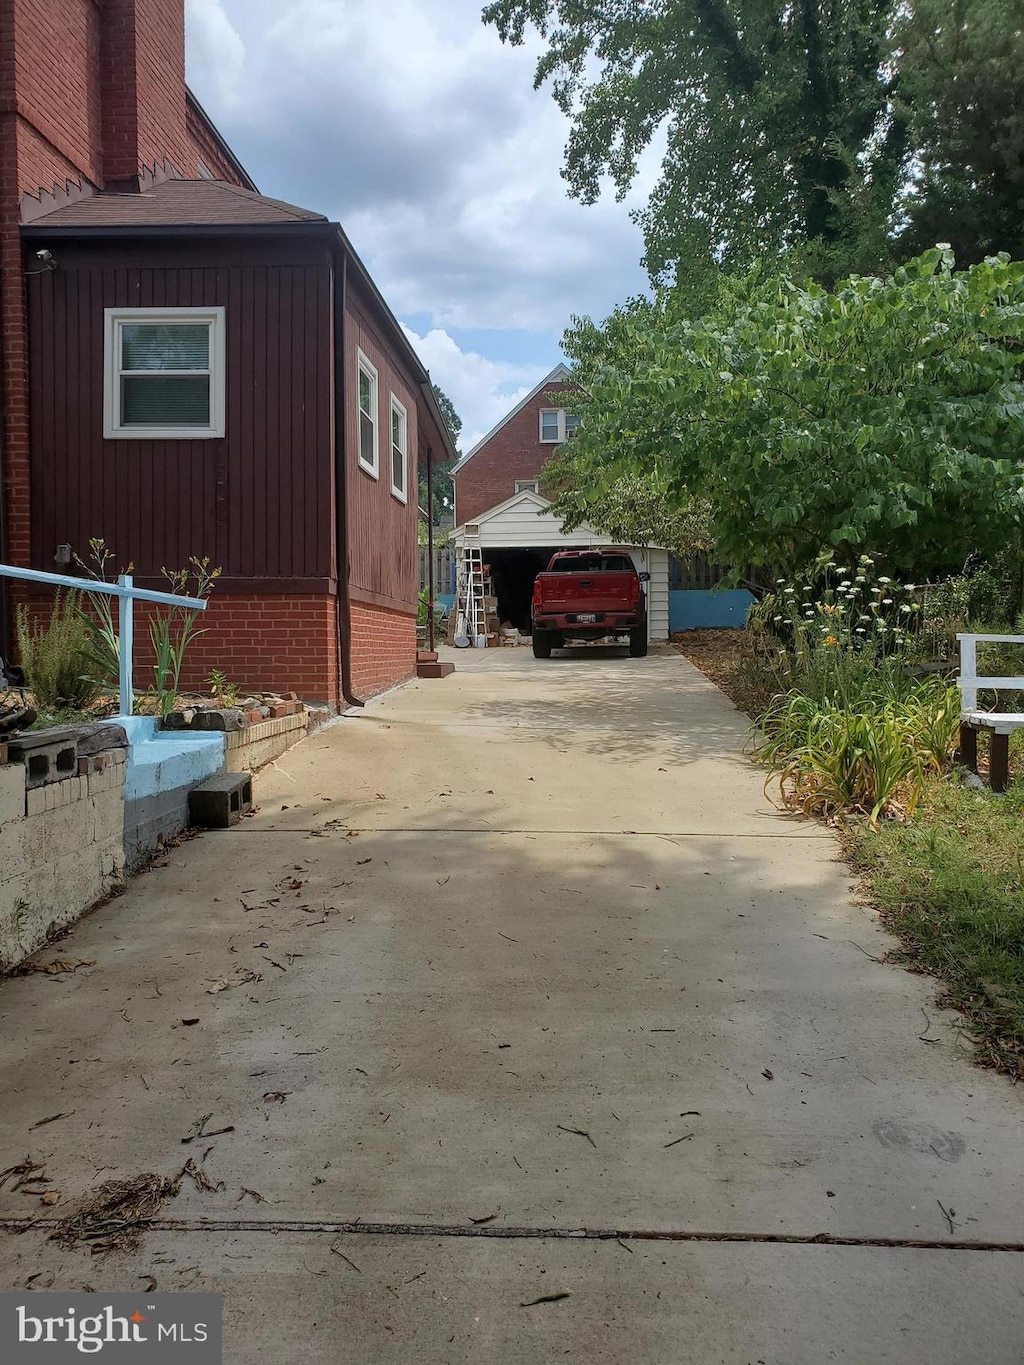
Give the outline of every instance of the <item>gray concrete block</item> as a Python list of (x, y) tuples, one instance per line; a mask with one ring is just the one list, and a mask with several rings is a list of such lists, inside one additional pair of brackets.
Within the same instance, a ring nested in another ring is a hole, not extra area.
[(214, 775), (193, 789), (189, 797), (190, 818), (194, 825), (205, 828), (227, 828), (239, 821), (252, 807), (252, 775), (247, 772), (223, 772)]
[(26, 771), (22, 764), (10, 764), (0, 767), (0, 825), (24, 817), (26, 812)]
[(26, 774), (26, 785), (29, 790), (46, 784), (60, 781), (77, 773), (78, 760), (76, 734), (73, 729), (41, 731), (22, 735), (9, 743), (8, 750), (9, 758), (24, 765)]
[[(127, 868), (133, 872), (144, 866), (166, 841), (181, 834), (189, 825), (188, 787), (177, 787), (168, 791), (130, 801), (123, 802), (124, 834), (124, 852)], [(120, 802), (122, 795), (121, 787), (115, 787), (110, 794)]]

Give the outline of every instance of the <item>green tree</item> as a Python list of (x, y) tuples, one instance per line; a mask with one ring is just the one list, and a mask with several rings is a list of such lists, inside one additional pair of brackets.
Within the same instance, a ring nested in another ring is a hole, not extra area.
[[(433, 468), (433, 504), (432, 513), (434, 526), (439, 525), (444, 517), (451, 514), (454, 504), (453, 483), (451, 473), (452, 461), (435, 461)], [(463, 423), (449, 396), (434, 383), (433, 391), (442, 415), (456, 444), (462, 431)], [(419, 495), (421, 507), (426, 511), (427, 497), (427, 484), (425, 470), (420, 480)]]
[(699, 497), (711, 504), (711, 533), (723, 563), (765, 563), (786, 574), (798, 573), (827, 548), (847, 562), (864, 549), (879, 554), (892, 569), (919, 578), (1020, 541), (1024, 517), (1024, 265), (999, 258), (957, 273), (950, 251), (933, 249), (882, 280), (851, 276), (830, 293), (817, 284), (797, 285), (788, 276), (724, 294), (710, 314), (696, 321), (676, 318), (663, 304), (615, 317), (614, 340), (602, 351), (592, 330), (578, 329), (580, 359), (575, 368), (582, 424), (571, 451), (578, 499), (596, 503), (621, 476), (654, 473), (682, 509)]
[(578, 479), (571, 454), (561, 451), (546, 467), (542, 480), (544, 493), (551, 499), (553, 511), (562, 518), (565, 530), (571, 531), (585, 522), (617, 545), (660, 546), (683, 558), (714, 550), (714, 541), (710, 530), (711, 510), (706, 499), (692, 499), (680, 504), (663, 481), (654, 473), (627, 473), (610, 481), (606, 487), (595, 489), (589, 483)]
[(900, 72), (900, 95), (916, 154), (912, 164), (910, 192), (904, 196), (903, 208), (908, 220), (898, 241), (908, 254), (948, 240), (962, 264), (970, 264), (1002, 250), (1016, 259), (1024, 258), (1024, 0), (916, 0), (901, 12), (895, 35)]
[(482, 14), (505, 41), (519, 46), (533, 26), (548, 44), (536, 67), (535, 87), (550, 81), (555, 100), (572, 121), (563, 173), (574, 196), (594, 203), (607, 175), (622, 198), (636, 177), (639, 157), (661, 130), (666, 141), (659, 180), (639, 220), (644, 228), (647, 270), (658, 280), (680, 274), (696, 296), (715, 267), (745, 267), (759, 258), (803, 246), (805, 268), (827, 280), (851, 268), (872, 268), (887, 256), (887, 225), (906, 152), (906, 123), (893, 101), (895, 79), (889, 58), (895, 0), (632, 0), (492, 0)]

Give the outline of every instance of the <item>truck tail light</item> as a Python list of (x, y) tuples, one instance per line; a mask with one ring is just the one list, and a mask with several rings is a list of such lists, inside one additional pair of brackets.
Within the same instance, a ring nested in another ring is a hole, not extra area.
[(629, 595), (630, 606), (634, 606), (639, 603), (641, 596), (641, 586), (638, 578), (634, 576), (630, 578)]
[(541, 584), (539, 579), (535, 579), (533, 587), (532, 603), (534, 608), (538, 610), (542, 607), (542, 591)]

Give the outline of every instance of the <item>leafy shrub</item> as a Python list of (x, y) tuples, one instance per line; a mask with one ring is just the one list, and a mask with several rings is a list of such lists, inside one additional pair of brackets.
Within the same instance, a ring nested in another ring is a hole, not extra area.
[(934, 679), (911, 681), (894, 669), (880, 670), (875, 692), (865, 680), (860, 696), (816, 698), (796, 689), (778, 698), (761, 719), (761, 737), (755, 746), (754, 756), (775, 774), (785, 807), (828, 817), (842, 811), (862, 812), (874, 824), (882, 814), (905, 814), (916, 806), (926, 774), (947, 771), (958, 740), (960, 708), (959, 690)]
[(80, 593), (72, 591), (63, 595), (58, 593), (53, 605), (48, 623), (43, 625), (31, 619), (28, 609), (23, 605), (18, 608), (17, 629), (19, 652), (26, 679), (40, 709), (57, 712), (68, 709), (80, 710), (95, 700), (99, 690), (94, 680), (87, 676), (89, 666), (88, 653), (89, 637), (83, 618)]

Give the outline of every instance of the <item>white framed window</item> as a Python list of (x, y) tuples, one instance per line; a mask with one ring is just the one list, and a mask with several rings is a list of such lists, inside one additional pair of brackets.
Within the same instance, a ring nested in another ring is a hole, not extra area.
[(358, 418), (359, 424), (358, 447), (358, 460), (360, 467), (375, 478), (379, 477), (379, 430), (378, 375), (377, 370), (365, 355), (359, 350), (358, 355)]
[(515, 480), (515, 493), (519, 494), (524, 492), (539, 493), (539, 481), (536, 479)]
[(176, 307), (160, 309), (105, 309), (104, 391), (104, 438), (109, 439), (198, 439), (225, 436), (225, 308)]
[(391, 456), (391, 493), (403, 503), (408, 501), (408, 459), (407, 455), (408, 437), (408, 427), (406, 407), (392, 394), (390, 398)]
[(540, 443), (561, 443), (573, 436), (580, 426), (580, 419), (568, 413), (563, 409), (541, 409), (540, 414)]
[(560, 434), (561, 427), (559, 410), (540, 410), (540, 442), (545, 443), (558, 443), (562, 438)]

